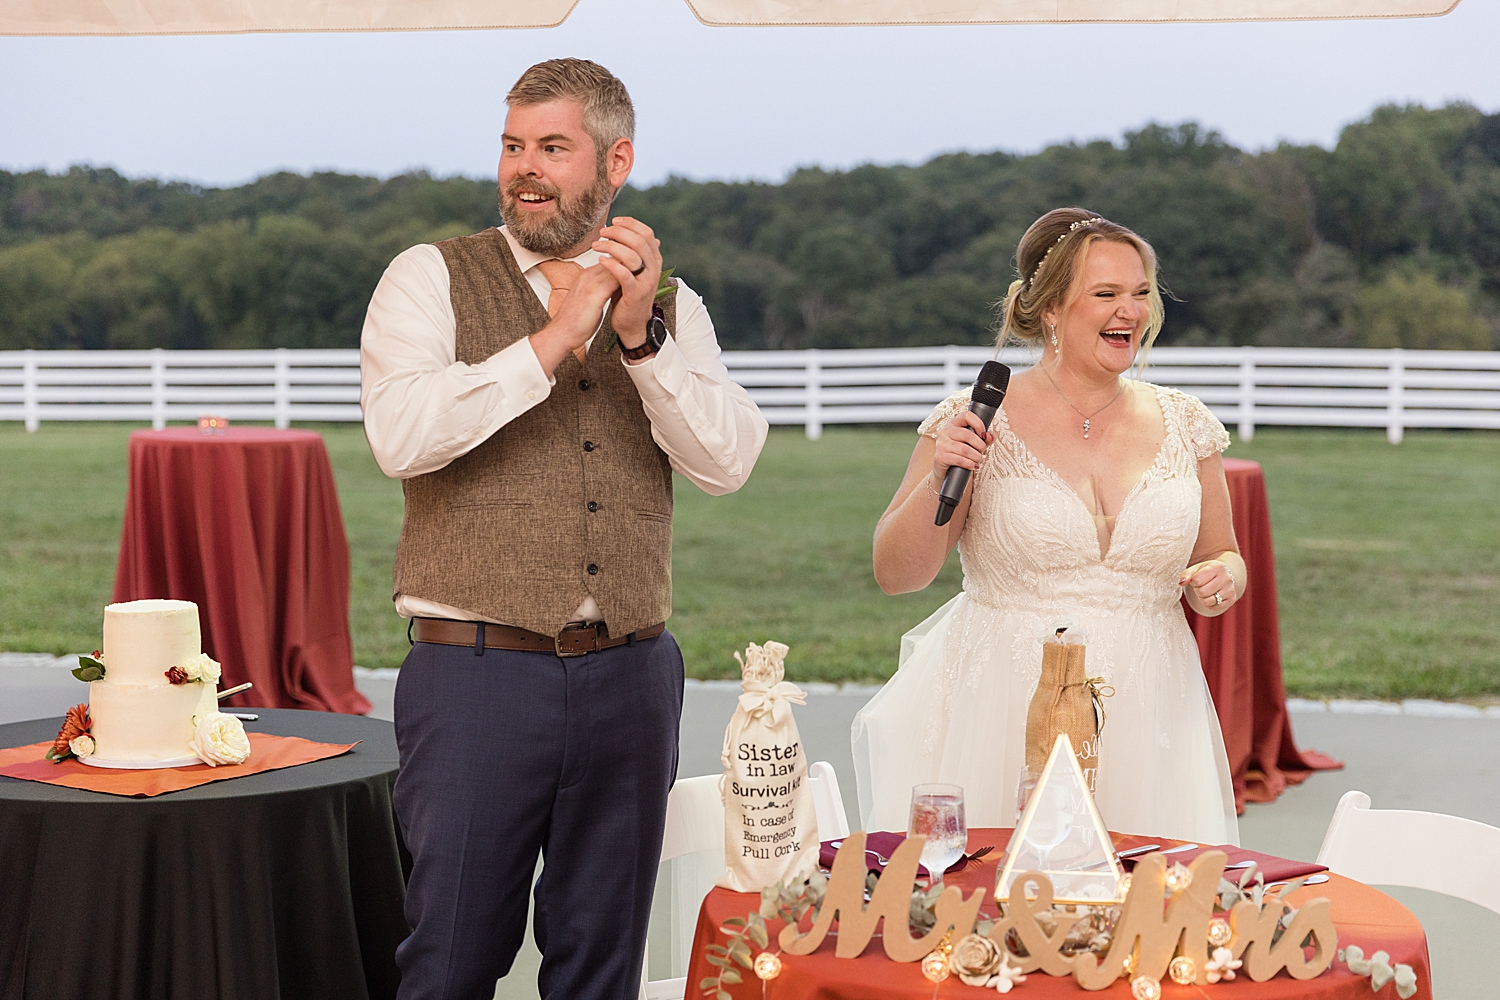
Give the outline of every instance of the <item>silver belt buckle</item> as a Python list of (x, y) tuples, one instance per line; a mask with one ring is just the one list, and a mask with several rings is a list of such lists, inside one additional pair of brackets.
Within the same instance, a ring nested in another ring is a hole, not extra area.
[[(565, 626), (554, 639), (555, 654), (560, 658), (580, 657), (592, 652), (598, 651), (598, 645), (601, 623), (570, 626)], [(582, 631), (593, 632), (594, 642), (593, 648), (576, 651), (565, 651), (562, 647), (562, 641), (563, 635), (569, 632), (584, 632)]]

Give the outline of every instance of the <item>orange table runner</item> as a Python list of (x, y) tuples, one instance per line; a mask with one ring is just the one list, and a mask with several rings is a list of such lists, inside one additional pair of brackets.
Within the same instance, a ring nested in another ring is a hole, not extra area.
[[(783, 973), (766, 990), (769, 1000), (929, 1000), (933, 997), (978, 1000), (987, 994), (952, 977), (934, 990), (915, 963), (897, 964), (887, 959), (877, 936), (858, 959), (835, 959), (833, 939), (808, 956), (782, 955)], [(1425, 935), (1418, 920), (1399, 902), (1364, 884), (1332, 874), (1328, 883), (1304, 888), (1287, 898), (1295, 905), (1320, 896), (1329, 898), (1340, 945), (1359, 945), (1367, 956), (1380, 949), (1389, 953), (1392, 962), (1412, 965), (1419, 985), (1413, 1000), (1432, 1000), (1430, 968)], [(1296, 981), (1284, 972), (1261, 984), (1239, 975), (1233, 982), (1201, 987), (1163, 983), (1163, 1000), (1206, 998), (1213, 1000), (1307, 1000), (1366, 1000), (1372, 996), (1369, 979), (1356, 976), (1339, 962), (1324, 974), (1307, 981)], [(687, 976), (690, 998), (699, 994), (696, 985), (715, 971), (704, 959), (704, 945), (728, 941), (721, 929), (726, 919), (745, 916), (759, 907), (759, 896), (714, 888), (704, 900), (698, 918)], [(1010, 838), (1010, 829), (971, 829), (967, 850), (995, 844), (996, 852), (946, 879), (967, 893), (976, 888), (992, 888), (997, 875), (997, 859)], [(1086, 993), (1070, 978), (1034, 974), (1018, 990), (1026, 1000), (1066, 997), (1076, 1000), (1088, 996), (1129, 998), (1131, 989), (1124, 978), (1100, 993)], [(747, 972), (745, 983), (723, 987), (736, 1000), (759, 1000), (762, 983)], [(1114, 834), (1117, 850), (1153, 842), (1169, 846), (1177, 841)], [(782, 922), (773, 920), (768, 922), (773, 952)], [(985, 903), (984, 915), (996, 916), (992, 898)], [(1394, 998), (1394, 986), (1385, 989)]]
[(59, 763), (46, 760), (45, 755), (52, 745), (51, 741), (0, 750), (0, 775), (91, 791), (131, 797), (151, 797), (215, 782), (299, 765), (342, 755), (350, 751), (358, 742), (346, 745), (321, 743), (301, 738), (249, 732), (252, 754), (243, 764), (212, 767), (206, 764), (147, 770), (120, 770), (91, 767), (71, 758)]

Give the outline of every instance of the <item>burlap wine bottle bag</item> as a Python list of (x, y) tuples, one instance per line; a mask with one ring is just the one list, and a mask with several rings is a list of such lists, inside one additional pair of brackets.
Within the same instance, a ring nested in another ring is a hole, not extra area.
[(1105, 718), (1103, 699), (1114, 691), (1101, 683), (1103, 678), (1089, 678), (1086, 669), (1086, 636), (1063, 627), (1043, 643), (1041, 677), (1028, 709), (1025, 734), (1026, 766), (1032, 777), (1040, 776), (1059, 733), (1068, 735), (1091, 791), (1095, 790), (1099, 752), (1099, 741)]
[(725, 809), (725, 872), (717, 884), (735, 891), (752, 892), (810, 875), (816, 866), (820, 846), (811, 790), (807, 778), (807, 764), (791, 705), (805, 703), (805, 693), (783, 678), (787, 645), (772, 641), (762, 647), (751, 643), (743, 657), (736, 653), (742, 669), (742, 694), (725, 734), (721, 760), (726, 771), (720, 781)]

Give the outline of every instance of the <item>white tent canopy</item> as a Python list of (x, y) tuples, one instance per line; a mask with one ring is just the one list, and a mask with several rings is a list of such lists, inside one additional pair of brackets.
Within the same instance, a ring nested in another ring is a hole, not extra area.
[[(5, 0), (0, 5), (0, 35), (148, 35), (263, 32), (380, 31), (554, 27), (564, 21), (579, 0)], [(696, 16), (706, 24), (718, 26), (809, 25), (877, 25), (1206, 21), (1409, 17), (1442, 15), (1457, 7), (1459, 0), (686, 0)], [(593, 0), (620, 4), (630, 0)]]
[(686, 0), (695, 13), (705, 24), (724, 26), (773, 25), (877, 25), (1212, 21), (1371, 18), (1433, 16), (1449, 13), (1460, 0)]

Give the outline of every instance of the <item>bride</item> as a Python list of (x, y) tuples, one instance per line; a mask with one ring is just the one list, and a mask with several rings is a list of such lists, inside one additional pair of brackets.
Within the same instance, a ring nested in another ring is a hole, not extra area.
[[(905, 830), (912, 785), (931, 781), (962, 785), (970, 826), (1012, 826), (1023, 764), (1026, 712), (1040, 675), (1043, 639), (1065, 624), (1087, 638), (1087, 671), (1114, 689), (1101, 739), (1096, 800), (1110, 830), (1222, 844), (1238, 842), (1232, 786), (1219, 726), (1179, 598), (1209, 617), (1227, 611), (1245, 590), (1248, 576), (1234, 537), (1221, 455), (1230, 438), (1199, 399), (1124, 376), (1149, 348), (1164, 320), (1153, 249), (1134, 232), (1080, 208), (1049, 211), (1026, 231), (1016, 252), (1018, 279), (1005, 298), (1001, 343), (1009, 336), (1041, 349), (1039, 364), (1015, 377), (989, 431), (968, 409), (968, 391), (950, 397), (922, 424), (906, 475), (874, 532), (874, 577), (886, 593), (916, 592), (930, 584), (957, 543), (964, 572), (963, 592), (903, 638), (900, 669), (858, 714), (852, 732), (862, 821), (866, 830)], [(933, 526), (941, 481), (954, 464), (974, 471), (970, 488), (946, 527)]]

